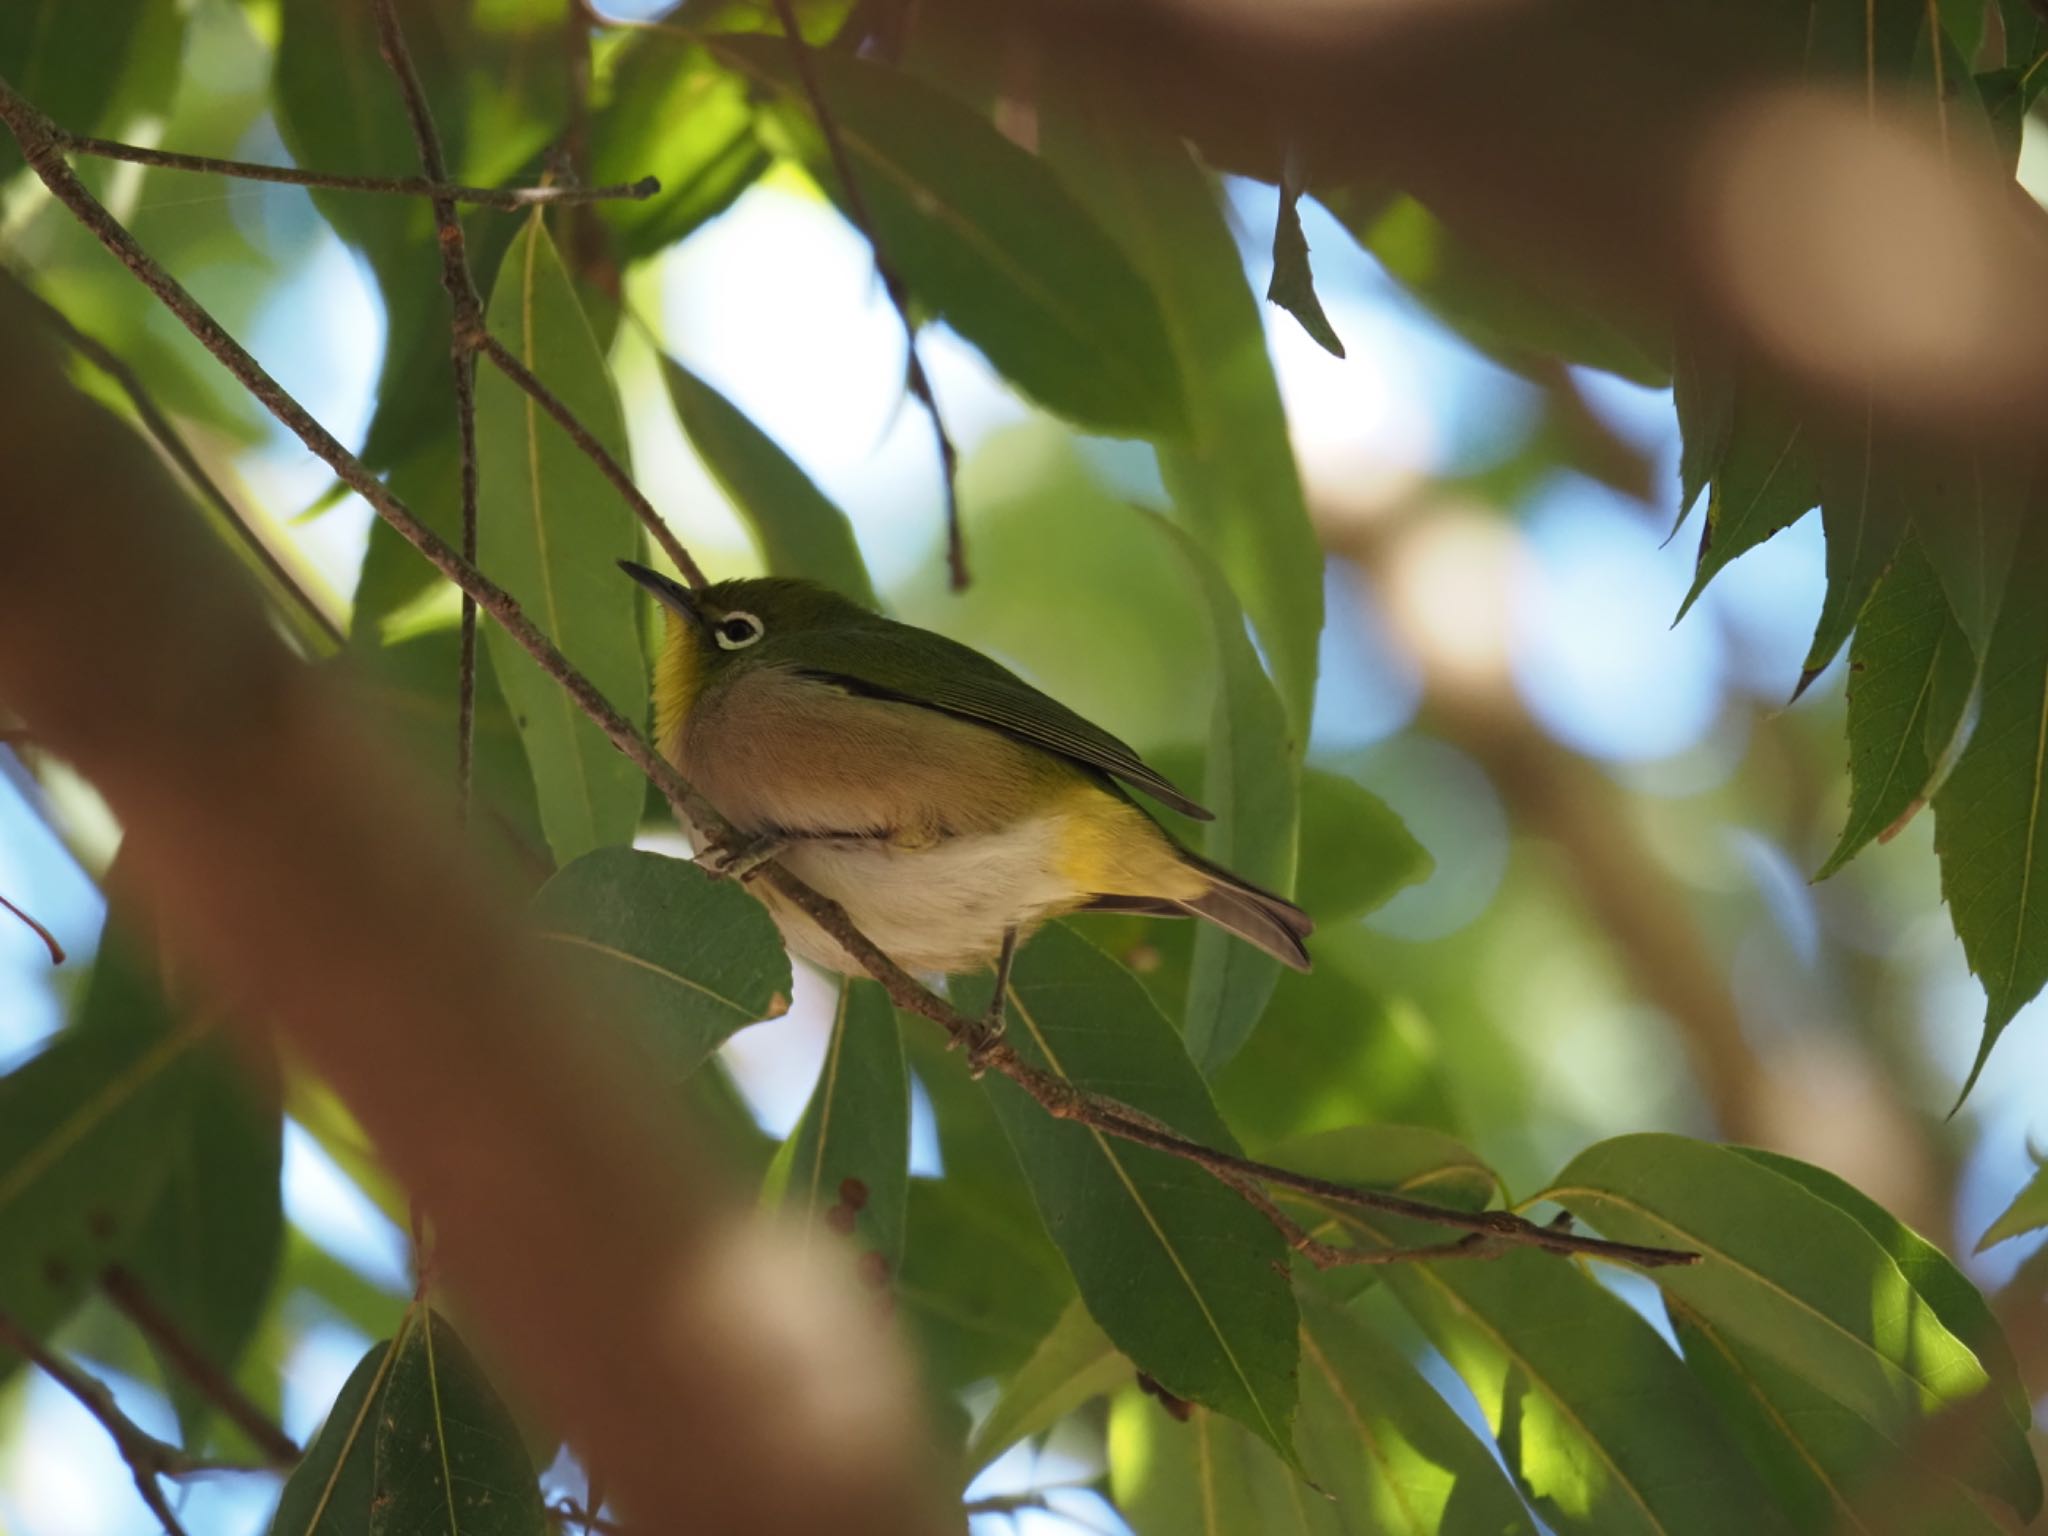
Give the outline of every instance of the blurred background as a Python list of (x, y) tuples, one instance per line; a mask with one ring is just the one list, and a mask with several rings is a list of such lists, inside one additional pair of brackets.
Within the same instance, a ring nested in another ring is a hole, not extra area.
[[(1670, 391), (1587, 370), (1512, 371), (1440, 322), (1325, 209), (1303, 203), (1319, 294), (1349, 355), (1333, 358), (1269, 306), (1268, 339), (1327, 562), (1327, 612), (1310, 760), (1384, 796), (1434, 858), (1434, 872), (1368, 917), (1320, 936), (1316, 979), (1285, 984), (1272, 1016), (1222, 1095), (1248, 1141), (1368, 1119), (1426, 1120), (1453, 1128), (1524, 1193), (1586, 1143), (1627, 1130), (1664, 1129), (1767, 1145), (1837, 1170), (2000, 1287), (2030, 1255), (2031, 1239), (1967, 1257), (2048, 1144), (2048, 1001), (2022, 1013), (1966, 1106), (1949, 1114), (1978, 1042), (1984, 1002), (1941, 907), (1927, 817), (1815, 886), (1845, 812), (1844, 659), (1787, 708), (1825, 583), (1819, 520), (1811, 517), (1733, 565), (1678, 624), (1703, 515), (1682, 527)], [(950, 331), (928, 328), (922, 350), (963, 462), (961, 488), (976, 585), (962, 597), (945, 590), (940, 483), (926, 418), (902, 398), (903, 338), (862, 240), (800, 174), (780, 168), (689, 238), (631, 272), (613, 353), (640, 483), (715, 579), (760, 569), (753, 541), (678, 432), (648, 333), (766, 428), (848, 513), (892, 611), (980, 644), (1148, 752), (1200, 741), (1209, 709), (1200, 618), (1182, 577), (1146, 559), (1126, 506), (1164, 499), (1148, 446), (1080, 437), (1017, 397)], [(340, 438), (361, 444), (388, 338), (376, 286), (299, 190), (96, 165), (90, 175), (115, 210)], [(207, 457), (307, 584), (345, 616), (372, 516), (254, 410), (15, 176), (0, 237), (77, 318), (176, 360)], [(282, 1425), (303, 1442), (408, 1278), (405, 1238), (337, 1160), (317, 1092), (303, 1091), (286, 1144), (287, 1284), (255, 1352), (283, 1377)], [(57, 968), (26, 927), (0, 920), (0, 1068), (21, 1060), (58, 1026), (93, 956), (106, 910), (96, 884), (119, 836), (90, 790), (54, 763), (0, 746), (0, 891), (51, 929), (68, 954)], [(122, 1536), (154, 1529), (106, 1435), (58, 1388), (23, 1371), (0, 1390), (0, 1531), (9, 1536)], [(266, 108), (262, 9), (204, 0), (191, 9), (181, 88), (167, 117), (138, 113), (121, 137), (267, 161), (289, 158)], [(780, 1135), (802, 1109), (822, 1048), (828, 985), (805, 978), (790, 1016), (735, 1037), (722, 1058), (761, 1127)], [(174, 1424), (134, 1342), (91, 1310), (66, 1335), (148, 1428)], [(182, 1511), (195, 1534), (261, 1530), (276, 1483), (226, 1477), (186, 1481)], [(997, 1464), (974, 1491), (992, 1495), (1092, 1475), (1084, 1438)], [(1253, 290), (1269, 279), (1272, 188), (1233, 183), (1228, 194)], [(1076, 1494), (1063, 1509), (981, 1517), (978, 1530), (1121, 1530), (1107, 1504)], [(2029, 122), (2020, 177), (2048, 200), (2048, 131)], [(915, 1171), (942, 1171), (928, 1096), (920, 1083)], [(2014, 1331), (2024, 1370), (2048, 1380), (2041, 1328)], [(1297, 1084), (1269, 1122), (1253, 1080), (1265, 1074)], [(1404, 276), (1427, 275), (1427, 243), (1405, 252)]]

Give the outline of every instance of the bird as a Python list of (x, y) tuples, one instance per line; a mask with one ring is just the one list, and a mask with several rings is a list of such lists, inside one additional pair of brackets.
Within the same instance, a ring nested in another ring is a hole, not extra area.
[[(931, 977), (996, 968), (999, 1001), (1018, 945), (1047, 920), (1083, 910), (1203, 918), (1297, 970), (1308, 971), (1311, 920), (1298, 906), (1190, 850), (1137, 802), (1133, 790), (1198, 821), (1214, 817), (1124, 744), (979, 651), (931, 631), (886, 618), (816, 581), (777, 576), (720, 581), (694, 589), (632, 560), (620, 568), (652, 595), (665, 617), (653, 686), (656, 746), (737, 834), (692, 826), (700, 862), (713, 872), (740, 877), (770, 859), (844, 909), (855, 927), (905, 970)], [(805, 913), (766, 883), (754, 885), (792, 952), (830, 972), (860, 974), (863, 968)]]

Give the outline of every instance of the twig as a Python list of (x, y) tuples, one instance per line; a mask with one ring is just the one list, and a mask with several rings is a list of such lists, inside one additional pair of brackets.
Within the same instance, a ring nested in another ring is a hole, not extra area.
[(906, 345), (906, 379), (909, 390), (929, 415), (941, 464), (946, 515), (947, 553), (951, 587), (955, 592), (965, 590), (970, 581), (957, 492), (958, 452), (944, 424), (933, 389), (918, 352), (916, 330), (907, 289), (886, 256), (836, 120), (827, 105), (808, 45), (802, 34), (792, 0), (773, 0), (797, 73), (844, 192), (849, 217), (871, 246), (878, 276), (903, 328)]
[(704, 573), (620, 463), (563, 401), (497, 339), (484, 332), (477, 339), (480, 353), (549, 414), (613, 485), (690, 585), (698, 588), (708, 584)]
[(0, 907), (4, 907), (41, 939), (48, 951), (52, 965), (60, 966), (65, 962), (66, 956), (64, 949), (52, 933), (38, 920), (4, 896), (0, 896)]
[(660, 192), (659, 179), (649, 176), (632, 183), (593, 187), (549, 186), (490, 188), (448, 183), (444, 176), (382, 177), (333, 173), (189, 154), (71, 134), (58, 130), (58, 145), (63, 152), (141, 164), (150, 167), (331, 190), (423, 197), (516, 212), (537, 206), (644, 200)]
[(242, 1432), (270, 1465), (282, 1468), (296, 1464), (303, 1455), (299, 1446), (184, 1334), (183, 1330), (155, 1301), (132, 1273), (116, 1265), (100, 1276), (101, 1291), (200, 1394)]
[[(426, 526), (293, 398), (112, 218), (62, 161), (46, 118), (0, 79), (0, 116), (14, 132), (28, 163), (51, 190), (156, 295), (248, 390), (447, 577), (472, 594), (661, 792), (679, 819), (712, 837), (730, 836), (730, 825), (558, 650), (513, 600)], [(978, 1071), (992, 1068), (1013, 1080), (1051, 1114), (1197, 1164), (1235, 1188), (1242, 1177), (1330, 1200), (1563, 1254), (1580, 1254), (1648, 1267), (1695, 1263), (1698, 1254), (1605, 1241), (1546, 1229), (1508, 1211), (1460, 1212), (1291, 1172), (1196, 1143), (1136, 1116), (1135, 1112), (1022, 1061), (1013, 1050), (912, 977), (854, 926), (844, 909), (772, 862), (753, 872), (819, 925), (899, 1006), (944, 1026)]]
[[(484, 334), (483, 304), (467, 259), (464, 236), (453, 198), (437, 191), (431, 201), (441, 259), (441, 281), (452, 307), (450, 351), (458, 432), (462, 558), (473, 567), (478, 555), (478, 472), (475, 389), (476, 357), (475, 338)], [(391, 0), (374, 0), (381, 55), (398, 84), (425, 178), (437, 187), (447, 184), (447, 168), (438, 130)], [(476, 679), (476, 600), (467, 590), (462, 594), (459, 639), (456, 773), (459, 821), (467, 822), (471, 797)]]
[(628, 1536), (628, 1528), (620, 1523), (604, 1517), (566, 1497), (547, 1507), (547, 1514), (558, 1524), (580, 1524), (586, 1532), (597, 1532), (604, 1536)]
[(239, 536), (243, 547), (258, 561), (280, 590), (293, 599), (308, 623), (329, 645), (330, 654), (341, 649), (346, 639), (337, 621), (303, 586), (201, 462), (157, 404), (133, 368), (108, 346), (75, 325), (64, 313), (11, 272), (5, 278), (65, 342), (114, 382), (128, 399), (146, 433), (207, 503), (215, 508)]

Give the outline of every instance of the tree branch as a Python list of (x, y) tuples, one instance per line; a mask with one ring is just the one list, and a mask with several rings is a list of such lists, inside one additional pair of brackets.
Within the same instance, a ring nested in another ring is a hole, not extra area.
[(33, 932), (44, 944), (48, 952), (52, 966), (60, 966), (65, 962), (66, 956), (64, 949), (48, 928), (26, 911), (4, 896), (0, 894), (0, 907), (10, 913)]
[(431, 198), (506, 211), (519, 211), (539, 206), (644, 200), (660, 192), (659, 179), (649, 176), (632, 183), (593, 187), (555, 186), (488, 188), (451, 183), (432, 173), (425, 177), (378, 177), (325, 172), (174, 152), (57, 131), (60, 151), (166, 169), (322, 189)]
[(199, 1393), (243, 1433), (271, 1465), (285, 1469), (299, 1462), (302, 1449), (193, 1343), (132, 1273), (116, 1265), (100, 1276), (101, 1291)]

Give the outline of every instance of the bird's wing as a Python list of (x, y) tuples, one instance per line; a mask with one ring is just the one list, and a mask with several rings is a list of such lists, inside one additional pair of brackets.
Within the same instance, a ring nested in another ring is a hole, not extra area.
[(1212, 820), (1214, 815), (1144, 763), (1128, 745), (1054, 700), (980, 652), (927, 631), (885, 621), (834, 636), (830, 660), (821, 660), (810, 646), (799, 670), (861, 694), (921, 706), (977, 723), (1112, 776), (1195, 820)]

